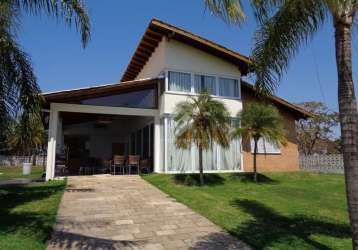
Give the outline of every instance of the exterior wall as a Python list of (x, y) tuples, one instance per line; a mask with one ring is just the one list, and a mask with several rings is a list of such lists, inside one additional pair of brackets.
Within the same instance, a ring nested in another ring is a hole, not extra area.
[[(161, 103), (160, 112), (161, 115), (166, 114), (173, 114), (176, 107), (179, 102), (186, 101), (188, 97), (188, 95), (183, 94), (169, 93), (167, 92), (162, 95)], [(236, 117), (237, 113), (241, 111), (242, 109), (242, 104), (241, 100), (237, 99), (233, 99), (215, 98), (225, 104), (226, 107), (230, 113), (231, 117)]]
[(136, 78), (136, 80), (141, 79), (157, 77), (163, 70), (165, 67), (165, 53), (167, 45), (167, 43), (165, 39), (163, 39), (163, 41), (159, 43), (157, 47), (141, 71)]
[[(282, 116), (283, 116), (287, 133), (288, 143), (286, 147), (281, 147), (281, 154), (257, 154), (257, 169), (259, 172), (290, 171), (299, 171), (298, 150), (295, 127), (295, 117), (288, 111), (283, 110), (279, 109)], [(247, 139), (243, 139), (243, 164), (245, 172), (251, 172), (253, 169), (253, 155), (251, 152), (251, 148), (250, 143)], [(251, 102), (255, 99), (253, 95), (245, 91), (242, 93), (243, 107), (244, 110), (247, 104)]]

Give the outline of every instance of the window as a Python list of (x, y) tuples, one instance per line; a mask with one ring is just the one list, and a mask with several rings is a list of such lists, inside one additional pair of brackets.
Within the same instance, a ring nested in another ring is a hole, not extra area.
[[(264, 138), (260, 138), (258, 142), (257, 149), (257, 153), (262, 154), (279, 154), (281, 153), (280, 148), (275, 145), (274, 145), (270, 143), (266, 140)], [(251, 152), (254, 153), (254, 140), (251, 140)]]
[(240, 97), (240, 93), (239, 84), (238, 80), (234, 79), (226, 78), (219, 78), (219, 94), (220, 96), (231, 97)]
[(191, 75), (188, 73), (175, 72), (169, 71), (168, 74), (168, 87), (170, 91), (174, 91), (189, 92), (191, 91)]
[(215, 77), (211, 76), (199, 75), (195, 75), (194, 88), (195, 93), (200, 93), (205, 91), (209, 93), (210, 94), (215, 94), (216, 91), (215, 90), (216, 85), (215, 84)]
[(143, 156), (144, 158), (148, 158), (149, 154), (149, 126), (147, 126), (143, 128)]
[(136, 150), (135, 154), (140, 155), (142, 155), (142, 130), (138, 130), (136, 133)]

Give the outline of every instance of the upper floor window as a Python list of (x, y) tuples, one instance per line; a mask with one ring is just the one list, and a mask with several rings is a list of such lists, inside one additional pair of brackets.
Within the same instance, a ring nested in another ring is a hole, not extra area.
[(187, 73), (185, 73), (169, 71), (168, 74), (168, 87), (170, 91), (174, 91), (189, 92), (191, 91), (191, 74)]
[(219, 94), (220, 96), (229, 97), (240, 97), (239, 81), (235, 79), (225, 78), (220, 77), (219, 80)]
[(194, 89), (195, 93), (207, 92), (207, 93), (215, 95), (216, 84), (215, 83), (215, 77), (213, 76), (199, 75), (195, 75), (194, 82)]
[[(263, 138), (261, 138), (258, 140), (257, 147), (257, 153), (260, 154), (280, 154), (281, 152), (280, 147), (269, 142)], [(254, 142), (255, 141), (251, 140), (251, 153), (254, 153)]]

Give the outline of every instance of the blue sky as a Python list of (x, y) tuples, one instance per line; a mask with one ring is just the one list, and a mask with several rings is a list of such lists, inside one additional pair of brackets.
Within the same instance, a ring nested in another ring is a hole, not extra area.
[[(256, 25), (251, 15), (249, 14), (245, 25), (241, 28), (229, 26), (217, 18), (204, 11), (204, 5), (202, 0), (176, 0), (128, 1), (108, 0), (104, 1), (88, 0), (87, 3), (93, 26), (91, 41), (86, 49), (82, 49), (80, 37), (73, 29), (69, 29), (62, 23), (46, 17), (23, 16), (22, 28), (19, 35), (19, 40), (25, 51), (31, 56), (33, 64), (40, 86), (43, 91), (57, 90), (115, 82), (119, 80), (129, 61), (149, 21), (153, 18), (158, 18), (228, 47), (246, 55), (250, 54), (253, 42), (253, 35)], [(302, 48), (299, 53), (291, 63), (289, 69), (278, 90), (278, 95), (292, 102), (299, 102), (315, 100), (326, 102), (329, 108), (337, 110), (337, 79), (334, 50), (334, 36), (331, 23), (328, 23), (323, 30), (318, 33), (310, 44)], [(358, 45), (356, 42), (353, 51), (354, 62), (358, 55)], [(357, 80), (357, 67), (354, 63), (354, 76)]]

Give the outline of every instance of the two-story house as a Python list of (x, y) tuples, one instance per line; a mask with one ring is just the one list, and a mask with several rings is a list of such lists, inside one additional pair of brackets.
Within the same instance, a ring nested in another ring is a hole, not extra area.
[[(158, 20), (152, 20), (146, 30), (119, 83), (47, 93), (43, 94), (46, 101), (44, 109), (49, 115), (49, 134), (46, 179), (51, 179), (61, 172), (56, 167), (56, 158), (66, 156), (67, 171), (71, 174), (82, 174), (95, 173), (102, 169), (114, 155), (138, 155), (152, 166), (152, 171), (160, 173), (171, 173), (196, 172), (198, 168), (198, 152), (194, 146), (187, 151), (175, 147), (175, 125), (173, 114), (178, 103), (186, 100), (189, 95), (197, 95), (205, 88), (212, 96), (225, 104), (233, 120), (239, 112), (244, 109), (245, 105), (256, 98), (254, 87), (240, 79), (248, 73), (251, 62), (249, 58), (201, 37)], [(298, 152), (295, 131), (295, 120), (311, 116), (308, 112), (278, 97), (270, 97), (271, 102), (277, 106), (284, 117), (288, 134), (288, 145), (283, 148), (278, 148), (260, 141), (258, 163), (261, 171), (298, 171)], [(252, 167), (252, 148), (249, 141), (233, 140), (229, 148), (224, 149), (216, 145), (204, 153), (204, 168), (206, 172), (250, 171)]]

